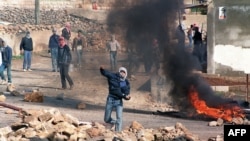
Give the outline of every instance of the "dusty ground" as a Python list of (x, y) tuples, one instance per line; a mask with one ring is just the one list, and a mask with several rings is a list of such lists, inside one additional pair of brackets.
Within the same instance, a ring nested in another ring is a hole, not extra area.
[[(59, 73), (51, 72), (51, 64), (49, 55), (45, 53), (33, 55), (32, 72), (22, 72), (22, 60), (13, 60), (13, 82), (15, 85), (17, 90), (22, 93), (20, 96), (12, 96), (5, 92), (7, 98), (6, 103), (20, 107), (24, 109), (41, 109), (56, 108), (64, 113), (68, 113), (76, 117), (82, 121), (95, 121), (103, 123), (104, 106), (107, 94), (107, 85), (106, 80), (99, 72), (99, 66), (103, 65), (108, 68), (109, 66), (109, 59), (107, 53), (85, 53), (83, 69), (79, 70), (75, 68), (70, 74), (74, 81), (75, 85), (74, 90), (59, 90), (61, 87)], [(217, 127), (207, 127), (208, 121), (196, 120), (180, 118), (176, 118), (165, 115), (164, 116), (152, 114), (154, 111), (166, 108), (164, 104), (153, 103), (150, 97), (150, 92), (144, 91), (139, 91), (138, 88), (144, 84), (148, 80), (149, 76), (142, 71), (135, 74), (137, 80), (131, 81), (132, 90), (131, 91), (132, 100), (124, 102), (124, 127), (129, 126), (132, 121), (137, 121), (142, 124), (146, 128), (156, 128), (164, 126), (173, 126), (177, 122), (181, 122), (193, 133), (198, 135), (204, 141), (211, 137), (215, 137), (223, 133), (223, 126)], [(44, 94), (44, 102), (42, 103), (23, 102), (23, 92), (38, 89)], [(4, 114), (9, 109), (1, 107), (0, 110), (0, 118), (1, 116), (0, 128), (20, 121), (17, 117), (17, 112), (10, 114)], [(87, 104), (86, 109), (80, 110), (75, 108), (79, 102), (84, 102)], [(57, 96), (61, 94), (65, 96), (64, 100), (58, 100)], [(6, 86), (1, 85), (0, 90), (5, 91)], [(118, 58), (124, 59), (125, 55), (120, 54)], [(123, 65), (126, 66), (126, 63), (119, 62), (119, 65)]]

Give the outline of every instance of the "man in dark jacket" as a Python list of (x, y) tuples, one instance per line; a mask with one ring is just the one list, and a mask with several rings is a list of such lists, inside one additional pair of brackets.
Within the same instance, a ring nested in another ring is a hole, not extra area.
[(70, 89), (73, 89), (73, 85), (74, 85), (72, 80), (70, 76), (69, 75), (69, 68), (72, 58), (69, 46), (65, 43), (64, 37), (59, 37), (59, 41), (58, 56), (58, 60), (57, 58), (59, 68), (60, 70), (60, 75), (61, 79), (62, 89), (66, 89), (67, 87), (66, 80), (66, 78), (70, 86)]
[(203, 53), (204, 49), (202, 45), (202, 33), (200, 32), (198, 27), (194, 27), (194, 32), (195, 30), (193, 38), (194, 44), (194, 48), (192, 54), (196, 57), (197, 57), (198, 60), (201, 65), (203, 62)]
[(52, 70), (53, 72), (57, 72), (58, 70), (57, 60), (58, 56), (59, 40), (59, 35), (56, 34), (57, 30), (56, 32), (56, 29), (54, 29), (51, 31), (54, 33), (50, 36), (49, 43), (48, 48), (49, 46), (49, 51), (48, 51), (51, 55), (52, 66)]
[(23, 65), (23, 71), (32, 71), (31, 68), (31, 62), (33, 47), (33, 42), (31, 36), (30, 38), (30, 33), (29, 30), (26, 34), (26, 36), (22, 38), (20, 45), (20, 50), (21, 54), (25, 55), (24, 56)]
[[(1, 49), (2, 57), (2, 63), (4, 67), (4, 69), (8, 69), (7, 70), (8, 83), (11, 84), (12, 82), (11, 68), (12, 54), (12, 48), (7, 45), (6, 41), (3, 40), (2, 43), (3, 41)], [(1, 73), (3, 73), (0, 75), (4, 77), (2, 79), (5, 81), (6, 80), (4, 75), (3, 72), (0, 72)]]
[[(126, 79), (127, 75), (127, 71), (126, 68), (122, 67), (119, 68), (119, 72), (117, 73), (113, 73), (109, 71), (105, 70), (101, 65), (100, 69), (100, 73), (107, 78), (108, 83), (109, 87), (109, 94), (107, 98), (106, 103), (104, 119), (105, 122), (115, 126), (115, 131), (116, 131), (120, 132), (122, 129), (122, 120), (123, 104), (123, 100), (121, 99), (130, 100), (130, 84), (128, 80)], [(112, 111), (114, 109), (116, 109), (116, 120), (111, 117)]]

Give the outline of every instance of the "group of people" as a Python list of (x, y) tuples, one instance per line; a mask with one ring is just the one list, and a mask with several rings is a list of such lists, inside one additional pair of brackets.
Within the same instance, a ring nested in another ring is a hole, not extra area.
[[(61, 36), (58, 35), (56, 30), (55, 28), (51, 31), (54, 33), (50, 36), (49, 41), (48, 47), (49, 49), (48, 51), (51, 55), (52, 68), (52, 72), (60, 72), (60, 74), (62, 89), (67, 89), (67, 82), (69, 83), (70, 89), (73, 89), (74, 85), (74, 83), (72, 79), (69, 74), (69, 71), (70, 65), (72, 61), (72, 56), (70, 46), (71, 31), (69, 23), (66, 23), (64, 29), (63, 27)], [(83, 48), (87, 46), (87, 43), (85, 39), (82, 34), (82, 30), (78, 30), (78, 36), (74, 38), (73, 42), (72, 51), (76, 50), (77, 56), (77, 61), (79, 66), (81, 67), (82, 63), (82, 56)]]
[[(0, 39), (0, 72), (1, 82), (0, 84), (11, 84), (12, 82), (12, 75), (11, 71), (12, 61), (12, 49), (7, 43), (7, 41), (1, 38)], [(20, 54), (23, 54), (23, 71), (32, 71), (31, 68), (31, 62), (33, 47), (33, 43), (29, 30), (21, 40), (20, 47)], [(7, 81), (4, 73), (5, 69), (7, 72)]]
[[(68, 72), (69, 72), (69, 66), (71, 62), (72, 58), (69, 46), (69, 39), (71, 35), (70, 29), (70, 25), (67, 23), (62, 31), (62, 36), (57, 35), (56, 33), (57, 33), (56, 29), (52, 29), (53, 34), (51, 36), (50, 35), (48, 48), (49, 48), (48, 52), (51, 53), (52, 67), (52, 71), (55, 72), (60, 71), (60, 74), (62, 89), (66, 89), (67, 85), (66, 80), (67, 80), (70, 86), (70, 89), (73, 89), (74, 84)], [(32, 71), (31, 67), (32, 59), (33, 45), (33, 41), (32, 39), (29, 31), (27, 31), (25, 35), (22, 39), (20, 45), (20, 52), (23, 56), (23, 70), (24, 72), (28, 71)]]
[[(118, 73), (109, 71), (102, 66), (100, 66), (100, 73), (107, 78), (108, 84), (109, 93), (106, 100), (106, 104), (104, 116), (104, 121), (109, 124), (115, 127), (115, 131), (122, 131), (122, 119), (123, 103), (123, 99), (130, 100), (130, 84), (127, 78), (127, 69), (121, 66)], [(70, 24), (66, 23), (65, 27), (62, 31), (62, 36), (57, 35), (55, 29), (52, 30), (53, 34), (50, 37), (48, 47), (51, 54), (52, 66), (52, 71), (55, 72), (60, 71), (62, 89), (66, 89), (67, 87), (66, 79), (70, 85), (70, 89), (72, 89), (74, 85), (73, 81), (69, 75), (69, 66), (72, 60), (72, 57), (70, 47), (70, 39), (71, 35)], [(77, 35), (73, 40), (72, 51), (76, 51), (78, 67), (82, 67), (82, 60), (83, 50), (87, 45), (87, 41), (83, 34), (82, 30), (78, 30)], [(110, 60), (111, 70), (114, 71), (117, 67), (117, 60), (116, 56), (121, 47), (119, 43), (115, 38), (115, 35), (112, 35), (111, 40), (107, 44), (107, 49), (110, 53)], [(116, 110), (116, 119), (112, 118), (111, 116), (114, 109)]]
[[(52, 34), (49, 39), (48, 47), (48, 51), (51, 55), (52, 68), (52, 72), (60, 72), (60, 74), (62, 89), (67, 89), (67, 80), (71, 89), (73, 89), (74, 85), (73, 81), (70, 76), (69, 74), (69, 70), (72, 59), (71, 50), (69, 46), (69, 42), (71, 35), (70, 24), (66, 23), (64, 28), (62, 30), (62, 34), (60, 35), (57, 34), (57, 31), (54, 27), (52, 30)], [(24, 72), (28, 71), (32, 71), (31, 66), (32, 59), (33, 45), (33, 41), (32, 39), (29, 31), (27, 31), (25, 35), (22, 39), (20, 45), (20, 53), (23, 54), (23, 70)], [(79, 38), (80, 34), (78, 34), (78, 36), (74, 39), (76, 40)], [(78, 43), (78, 41), (77, 44), (73, 46), (73, 52), (76, 45), (77, 47)], [(80, 61), (78, 61), (80, 64), (81, 59), (77, 59)], [(81, 49), (84, 47), (83, 45)], [(85, 44), (85, 41), (81, 41), (84, 42)], [(80, 55), (79, 58), (81, 57)], [(0, 71), (1, 73), (1, 68)]]
[(192, 54), (195, 56), (202, 67), (205, 65), (206, 65), (207, 61), (207, 53), (206, 42), (206, 38), (205, 36), (203, 40), (203, 36), (202, 33), (199, 28), (196, 24), (192, 24), (191, 26), (190, 24), (190, 27), (187, 32), (187, 37), (189, 41), (188, 49), (189, 47), (192, 51)]
[[(116, 61), (117, 52), (121, 47), (118, 41), (116, 40), (114, 34), (111, 39), (107, 44), (107, 48), (110, 53), (110, 61), (112, 72), (100, 65), (100, 74), (107, 78), (108, 84), (109, 93), (106, 100), (106, 104), (104, 116), (104, 121), (109, 124), (115, 127), (114, 131), (120, 132), (122, 129), (122, 120), (123, 104), (123, 100), (130, 100), (130, 84), (127, 78), (127, 70), (124, 66), (119, 68), (118, 72), (114, 72), (117, 67), (117, 59)], [(52, 29), (52, 34), (49, 39), (48, 48), (48, 53), (51, 53), (52, 72), (60, 72), (60, 74), (62, 89), (67, 89), (67, 81), (71, 89), (73, 89), (74, 83), (72, 79), (69, 75), (69, 69), (72, 59), (70, 44), (71, 32), (69, 23), (66, 23), (61, 35), (58, 35), (56, 28)], [(12, 83), (11, 72), (12, 48), (8, 46), (6, 42), (0, 38), (0, 75), (2, 82), (6, 82), (4, 74), (4, 70), (7, 70), (8, 83)], [(23, 54), (23, 72), (32, 71), (31, 67), (33, 47), (33, 41), (28, 30), (25, 35), (21, 40), (20, 47), (20, 53)], [(79, 67), (83, 66), (82, 65), (82, 59), (83, 49), (87, 46), (87, 42), (81, 30), (78, 30), (77, 35), (73, 40), (72, 49), (73, 53), (75, 50), (77, 57), (77, 62)], [(112, 118), (111, 116), (114, 109), (116, 110), (116, 119)]]
[[(106, 102), (104, 117), (104, 121), (112, 126), (116, 127), (114, 130), (118, 132), (122, 130), (122, 121), (123, 103), (123, 99), (130, 100), (130, 84), (127, 78), (127, 69), (121, 66), (118, 73), (109, 71), (102, 66), (100, 66), (100, 73), (107, 78), (108, 84), (109, 93), (107, 97)], [(49, 52), (51, 53), (52, 67), (52, 72), (60, 71), (62, 87), (64, 89), (66, 89), (66, 79), (70, 85), (70, 89), (72, 89), (74, 84), (71, 78), (68, 73), (69, 69), (69, 64), (71, 63), (72, 57), (69, 45), (69, 41), (71, 36), (70, 25), (66, 24), (65, 28), (62, 31), (62, 36), (57, 35), (55, 29), (51, 30), (54, 31), (49, 40)], [(87, 45), (87, 41), (83, 34), (81, 30), (77, 30), (77, 36), (73, 40), (72, 51), (76, 51), (78, 67), (82, 67), (82, 58), (83, 50)], [(119, 42), (115, 39), (115, 35), (112, 35), (111, 40), (107, 44), (107, 49), (110, 54), (110, 60), (111, 70), (114, 71), (117, 67), (117, 60), (116, 56), (121, 47)], [(116, 119), (112, 118), (111, 116), (114, 109), (116, 110)]]

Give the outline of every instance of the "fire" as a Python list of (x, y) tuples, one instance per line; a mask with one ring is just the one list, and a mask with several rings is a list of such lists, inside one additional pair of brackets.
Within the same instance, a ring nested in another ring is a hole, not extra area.
[(233, 118), (241, 117), (241, 118), (245, 117), (242, 110), (239, 106), (225, 105), (218, 108), (214, 108), (208, 107), (205, 101), (198, 98), (198, 92), (194, 90), (191, 90), (189, 94), (189, 98), (192, 104), (196, 110), (198, 114), (203, 114), (210, 117), (215, 118), (220, 118), (226, 121), (227, 121), (231, 122)]

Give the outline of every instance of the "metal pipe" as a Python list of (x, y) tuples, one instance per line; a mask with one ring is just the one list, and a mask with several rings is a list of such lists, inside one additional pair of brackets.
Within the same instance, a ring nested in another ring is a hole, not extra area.
[(18, 107), (8, 104), (4, 103), (5, 102), (0, 102), (0, 106), (1, 106), (11, 109), (18, 111), (22, 111), (22, 108)]

